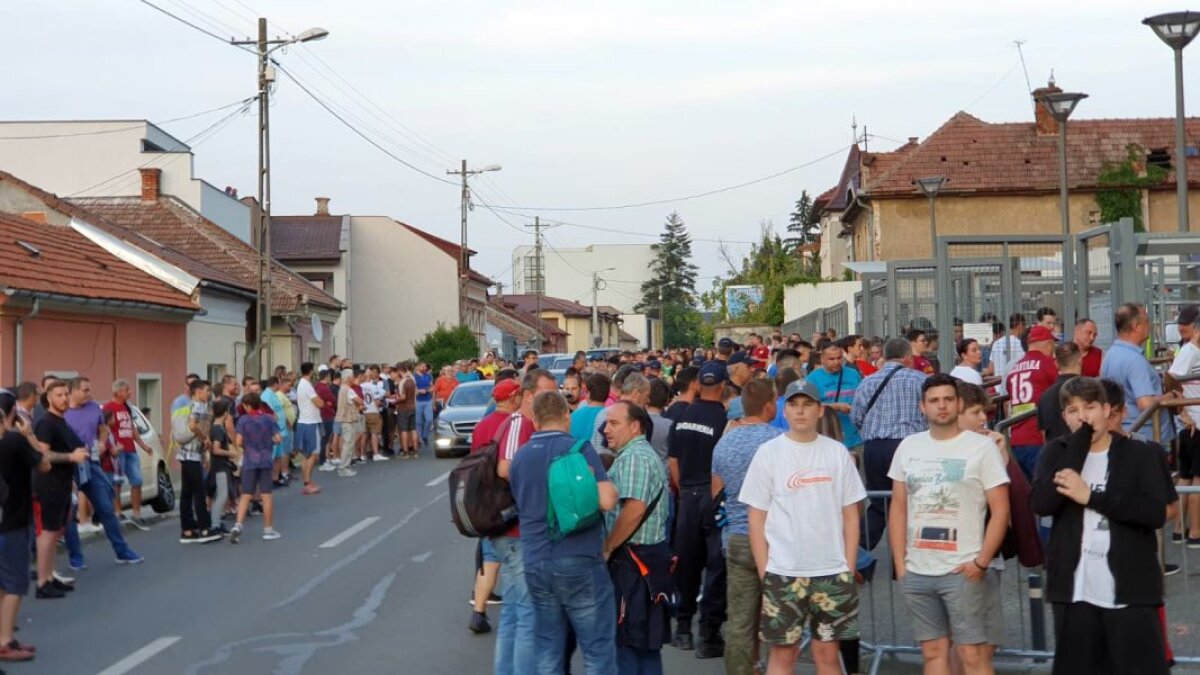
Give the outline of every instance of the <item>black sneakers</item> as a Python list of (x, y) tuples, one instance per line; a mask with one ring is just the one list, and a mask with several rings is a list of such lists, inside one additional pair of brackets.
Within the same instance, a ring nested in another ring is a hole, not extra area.
[(672, 646), (678, 649), (687, 651), (694, 649), (694, 643), (692, 633), (689, 631), (677, 631), (672, 640)]
[(36, 591), (36, 598), (41, 599), (55, 599), (64, 598), (66, 594), (64, 591), (56, 587), (51, 581), (38, 587)]
[(490, 623), (485, 613), (477, 612), (472, 612), (472, 614), (468, 627), (471, 632), (477, 634), (485, 634), (491, 632), (491, 628)]

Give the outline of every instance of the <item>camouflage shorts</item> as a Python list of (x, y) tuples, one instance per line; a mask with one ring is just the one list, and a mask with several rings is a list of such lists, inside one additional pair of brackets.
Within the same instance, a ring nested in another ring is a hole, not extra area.
[(774, 645), (799, 645), (805, 625), (810, 626), (813, 639), (821, 642), (859, 638), (858, 615), (859, 604), (857, 587), (852, 573), (815, 577), (787, 577), (767, 572), (763, 581), (763, 592), (760, 631), (762, 641)]

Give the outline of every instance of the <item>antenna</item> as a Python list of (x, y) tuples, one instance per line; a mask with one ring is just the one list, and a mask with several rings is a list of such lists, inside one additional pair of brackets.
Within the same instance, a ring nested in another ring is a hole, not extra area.
[(1023, 54), (1023, 45), (1028, 41), (1021, 39), (1012, 41), (1018, 53), (1019, 59), (1023, 72), (1027, 87), (1027, 93), (1031, 96), (1030, 100), (1034, 108), (1035, 116), (1036, 114), (1037, 103), (1032, 100), (1032, 95), (1033, 89), (1029, 78), (1029, 74)]
[(852, 131), (852, 144), (857, 144), (859, 140), (857, 132), (857, 127), (858, 127), (855, 115), (852, 115), (852, 125), (851, 123)]

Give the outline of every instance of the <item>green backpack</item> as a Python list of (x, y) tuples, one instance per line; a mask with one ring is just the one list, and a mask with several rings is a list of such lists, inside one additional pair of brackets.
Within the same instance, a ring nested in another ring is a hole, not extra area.
[(552, 539), (558, 540), (572, 533), (584, 530), (596, 524), (600, 518), (597, 482), (587, 458), (580, 451), (585, 440), (579, 440), (564, 454), (552, 460), (548, 468), (547, 521), (549, 532)]

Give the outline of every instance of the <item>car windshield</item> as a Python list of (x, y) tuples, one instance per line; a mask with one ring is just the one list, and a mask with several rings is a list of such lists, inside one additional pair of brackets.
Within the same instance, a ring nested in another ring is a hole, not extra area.
[(491, 382), (485, 386), (461, 386), (456, 388), (453, 392), (449, 400), (448, 405), (452, 407), (459, 406), (486, 406), (491, 396), (492, 388)]
[(572, 355), (567, 357), (561, 357), (555, 360), (552, 369), (556, 370), (560, 369), (564, 370), (572, 365), (574, 358)]

